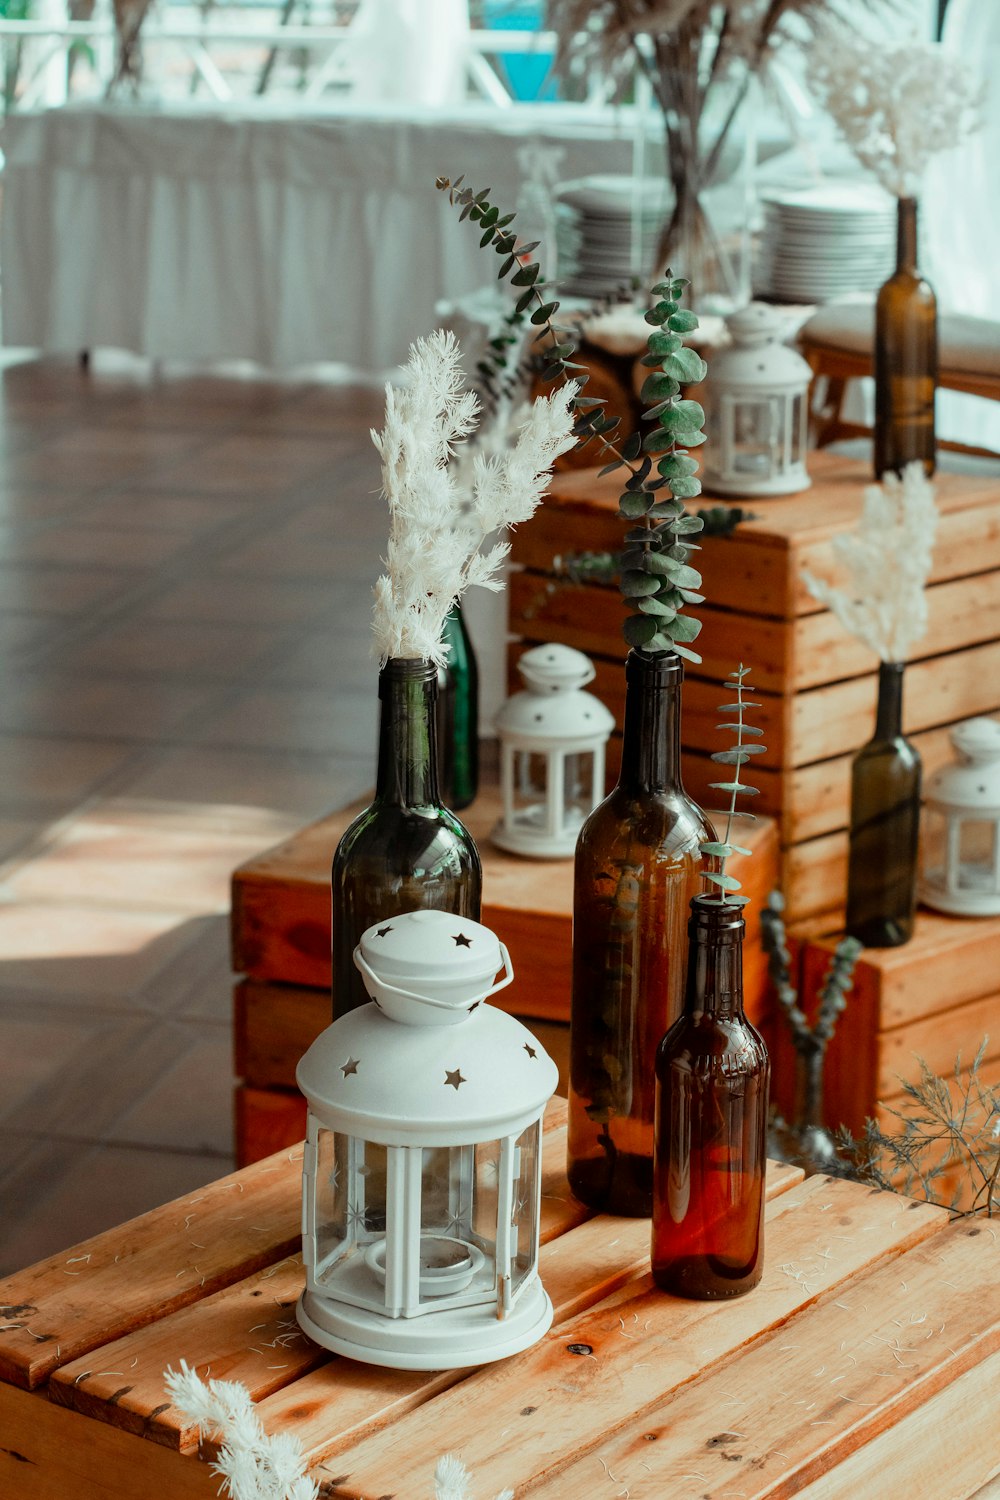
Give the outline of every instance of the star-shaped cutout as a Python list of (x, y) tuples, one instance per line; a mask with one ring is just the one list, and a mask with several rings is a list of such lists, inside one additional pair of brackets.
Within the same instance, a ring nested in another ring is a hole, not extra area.
[(376, 935), (379, 937), (383, 937), (393, 930), (391, 924), (378, 929)]
[(359, 1060), (349, 1057), (348, 1061), (343, 1065), (341, 1065), (341, 1070), (344, 1077), (357, 1074)]
[(453, 936), (453, 939), (457, 947), (471, 947), (471, 939), (461, 933)]
[(524, 1048), (530, 1059), (535, 1059), (537, 1056), (537, 1050), (529, 1044), (525, 1043)]
[(457, 1090), (461, 1084), (467, 1081), (461, 1074), (459, 1068), (454, 1070), (446, 1070), (445, 1085), (450, 1085)]

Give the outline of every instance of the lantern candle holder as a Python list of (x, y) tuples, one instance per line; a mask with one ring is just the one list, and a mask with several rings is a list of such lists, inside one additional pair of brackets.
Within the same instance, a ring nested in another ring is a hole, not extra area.
[(522, 654), (517, 666), (526, 687), (504, 703), (494, 721), (500, 741), (500, 781), (503, 812), (490, 837), (498, 847), (515, 853), (544, 858), (571, 857), (582, 824), (604, 796), (605, 748), (615, 721), (601, 700), (582, 690), (595, 676), (594, 666), (583, 653), (555, 642), (533, 648)]
[(313, 1043), (299, 1064), (296, 1077), (309, 1105), (303, 1176), (303, 1254), (307, 1280), (296, 1311), (300, 1326), (317, 1344), (365, 1362), (406, 1369), (458, 1368), (503, 1358), (536, 1342), (550, 1326), (553, 1308), (538, 1276), (542, 1113), (557, 1084), (557, 1068), (533, 1035), (516, 1019), (482, 1002), (513, 979), (508, 952), (490, 930), (468, 919), (429, 909), (393, 917), (365, 931), (354, 955), (372, 1002), (339, 1018)]
[(925, 794), (922, 874), (918, 890), (924, 904), (948, 913), (963, 916), (1000, 915), (1000, 721), (978, 716), (959, 725), (949, 735), (958, 759), (939, 769), (928, 781)]
[(725, 320), (733, 343), (715, 352), (705, 388), (713, 441), (706, 452), (702, 477), (705, 489), (721, 495), (748, 496), (784, 495), (809, 489), (811, 482), (805, 466), (810, 368), (802, 356), (782, 341), (788, 323), (781, 313), (763, 303), (751, 303)]

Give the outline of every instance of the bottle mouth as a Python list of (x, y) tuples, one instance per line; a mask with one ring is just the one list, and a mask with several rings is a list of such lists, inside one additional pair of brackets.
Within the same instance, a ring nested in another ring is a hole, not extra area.
[(384, 697), (386, 685), (391, 682), (432, 682), (436, 685), (438, 678), (438, 668), (424, 658), (401, 658), (389, 658), (379, 671), (379, 696)]
[(645, 687), (664, 688), (679, 686), (683, 679), (684, 673), (683, 660), (674, 652), (663, 652), (650, 655), (638, 648), (632, 648), (628, 654), (625, 665), (626, 681), (642, 682)]
[(734, 939), (741, 937), (745, 931), (745, 923), (742, 906), (719, 901), (717, 897), (703, 893), (692, 898), (690, 903), (689, 934), (693, 935), (697, 931), (709, 931), (716, 936), (730, 935)]

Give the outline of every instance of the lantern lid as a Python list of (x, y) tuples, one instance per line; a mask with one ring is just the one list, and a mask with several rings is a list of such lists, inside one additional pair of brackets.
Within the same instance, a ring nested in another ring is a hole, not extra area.
[(298, 1065), (296, 1078), (313, 1111), (327, 1127), (387, 1144), (452, 1144), (484, 1140), (519, 1131), (539, 1115), (559, 1082), (556, 1066), (536, 1038), (517, 1019), (485, 1004), (453, 1026), (411, 1026), (396, 1024), (374, 1003), (357, 1008), (338, 1019), (315, 1040)]
[(711, 364), (709, 379), (714, 388), (749, 387), (748, 395), (753, 395), (753, 387), (768, 388), (806, 389), (811, 379), (810, 367), (803, 357), (783, 341), (789, 327), (787, 315), (764, 303), (751, 303), (726, 318), (726, 323), (733, 343), (716, 351)]
[(522, 655), (518, 665), (527, 688), (515, 694), (502, 705), (495, 718), (495, 726), (501, 737), (539, 741), (539, 747), (566, 748), (576, 743), (596, 745), (605, 742), (614, 727), (614, 717), (600, 700), (581, 688), (595, 676), (593, 664), (582, 652), (554, 643), (533, 648)]
[[(490, 929), (470, 919), (434, 909), (422, 909), (391, 917), (368, 928), (363, 934), (353, 957), (369, 994), (393, 1020), (412, 1026), (452, 1025), (460, 1021), (487, 996), (513, 979), (506, 950)], [(505, 968), (505, 979), (494, 984), (499, 969)]]
[(559, 693), (582, 688), (595, 677), (595, 667), (584, 653), (559, 643), (549, 643), (532, 648), (522, 654), (517, 664), (519, 671), (528, 691), (539, 694)]
[(950, 807), (992, 814), (1000, 813), (1000, 721), (984, 717), (976, 717), (959, 724), (950, 733), (950, 739), (959, 759), (942, 767), (929, 778), (927, 792), (928, 801), (944, 808)]

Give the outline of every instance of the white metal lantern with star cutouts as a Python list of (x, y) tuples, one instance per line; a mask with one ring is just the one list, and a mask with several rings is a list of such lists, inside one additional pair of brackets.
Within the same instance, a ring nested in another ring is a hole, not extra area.
[(702, 477), (705, 489), (717, 494), (748, 497), (787, 494), (807, 490), (811, 482), (805, 466), (808, 409), (807, 398), (812, 371), (802, 356), (782, 341), (788, 319), (767, 304), (751, 303), (725, 320), (733, 343), (717, 351), (711, 359), (706, 387), (706, 403), (711, 437)]
[(324, 1347), (366, 1362), (407, 1369), (459, 1368), (506, 1357), (537, 1341), (551, 1324), (552, 1306), (538, 1276), (542, 1113), (557, 1084), (557, 1068), (533, 1035), (519, 1021), (483, 1002), (513, 978), (508, 952), (491, 931), (477, 922), (433, 909), (393, 917), (365, 931), (354, 955), (372, 1002), (339, 1018), (314, 1042), (298, 1065), (297, 1080), (310, 1106), (303, 1175), (303, 1255), (308, 1279), (296, 1313), (302, 1329)]
[(596, 674), (592, 663), (583, 653), (555, 642), (532, 648), (523, 654), (517, 664), (526, 688), (505, 701), (494, 721), (500, 739), (502, 816), (489, 837), (503, 850), (544, 858), (566, 858), (573, 854), (581, 825), (604, 795), (605, 748), (615, 721), (602, 701), (582, 689)]
[(957, 726), (949, 736), (958, 758), (930, 776), (925, 793), (922, 874), (919, 889), (921, 901), (935, 909), (961, 916), (986, 916), (1000, 913), (1000, 722), (979, 716)]

